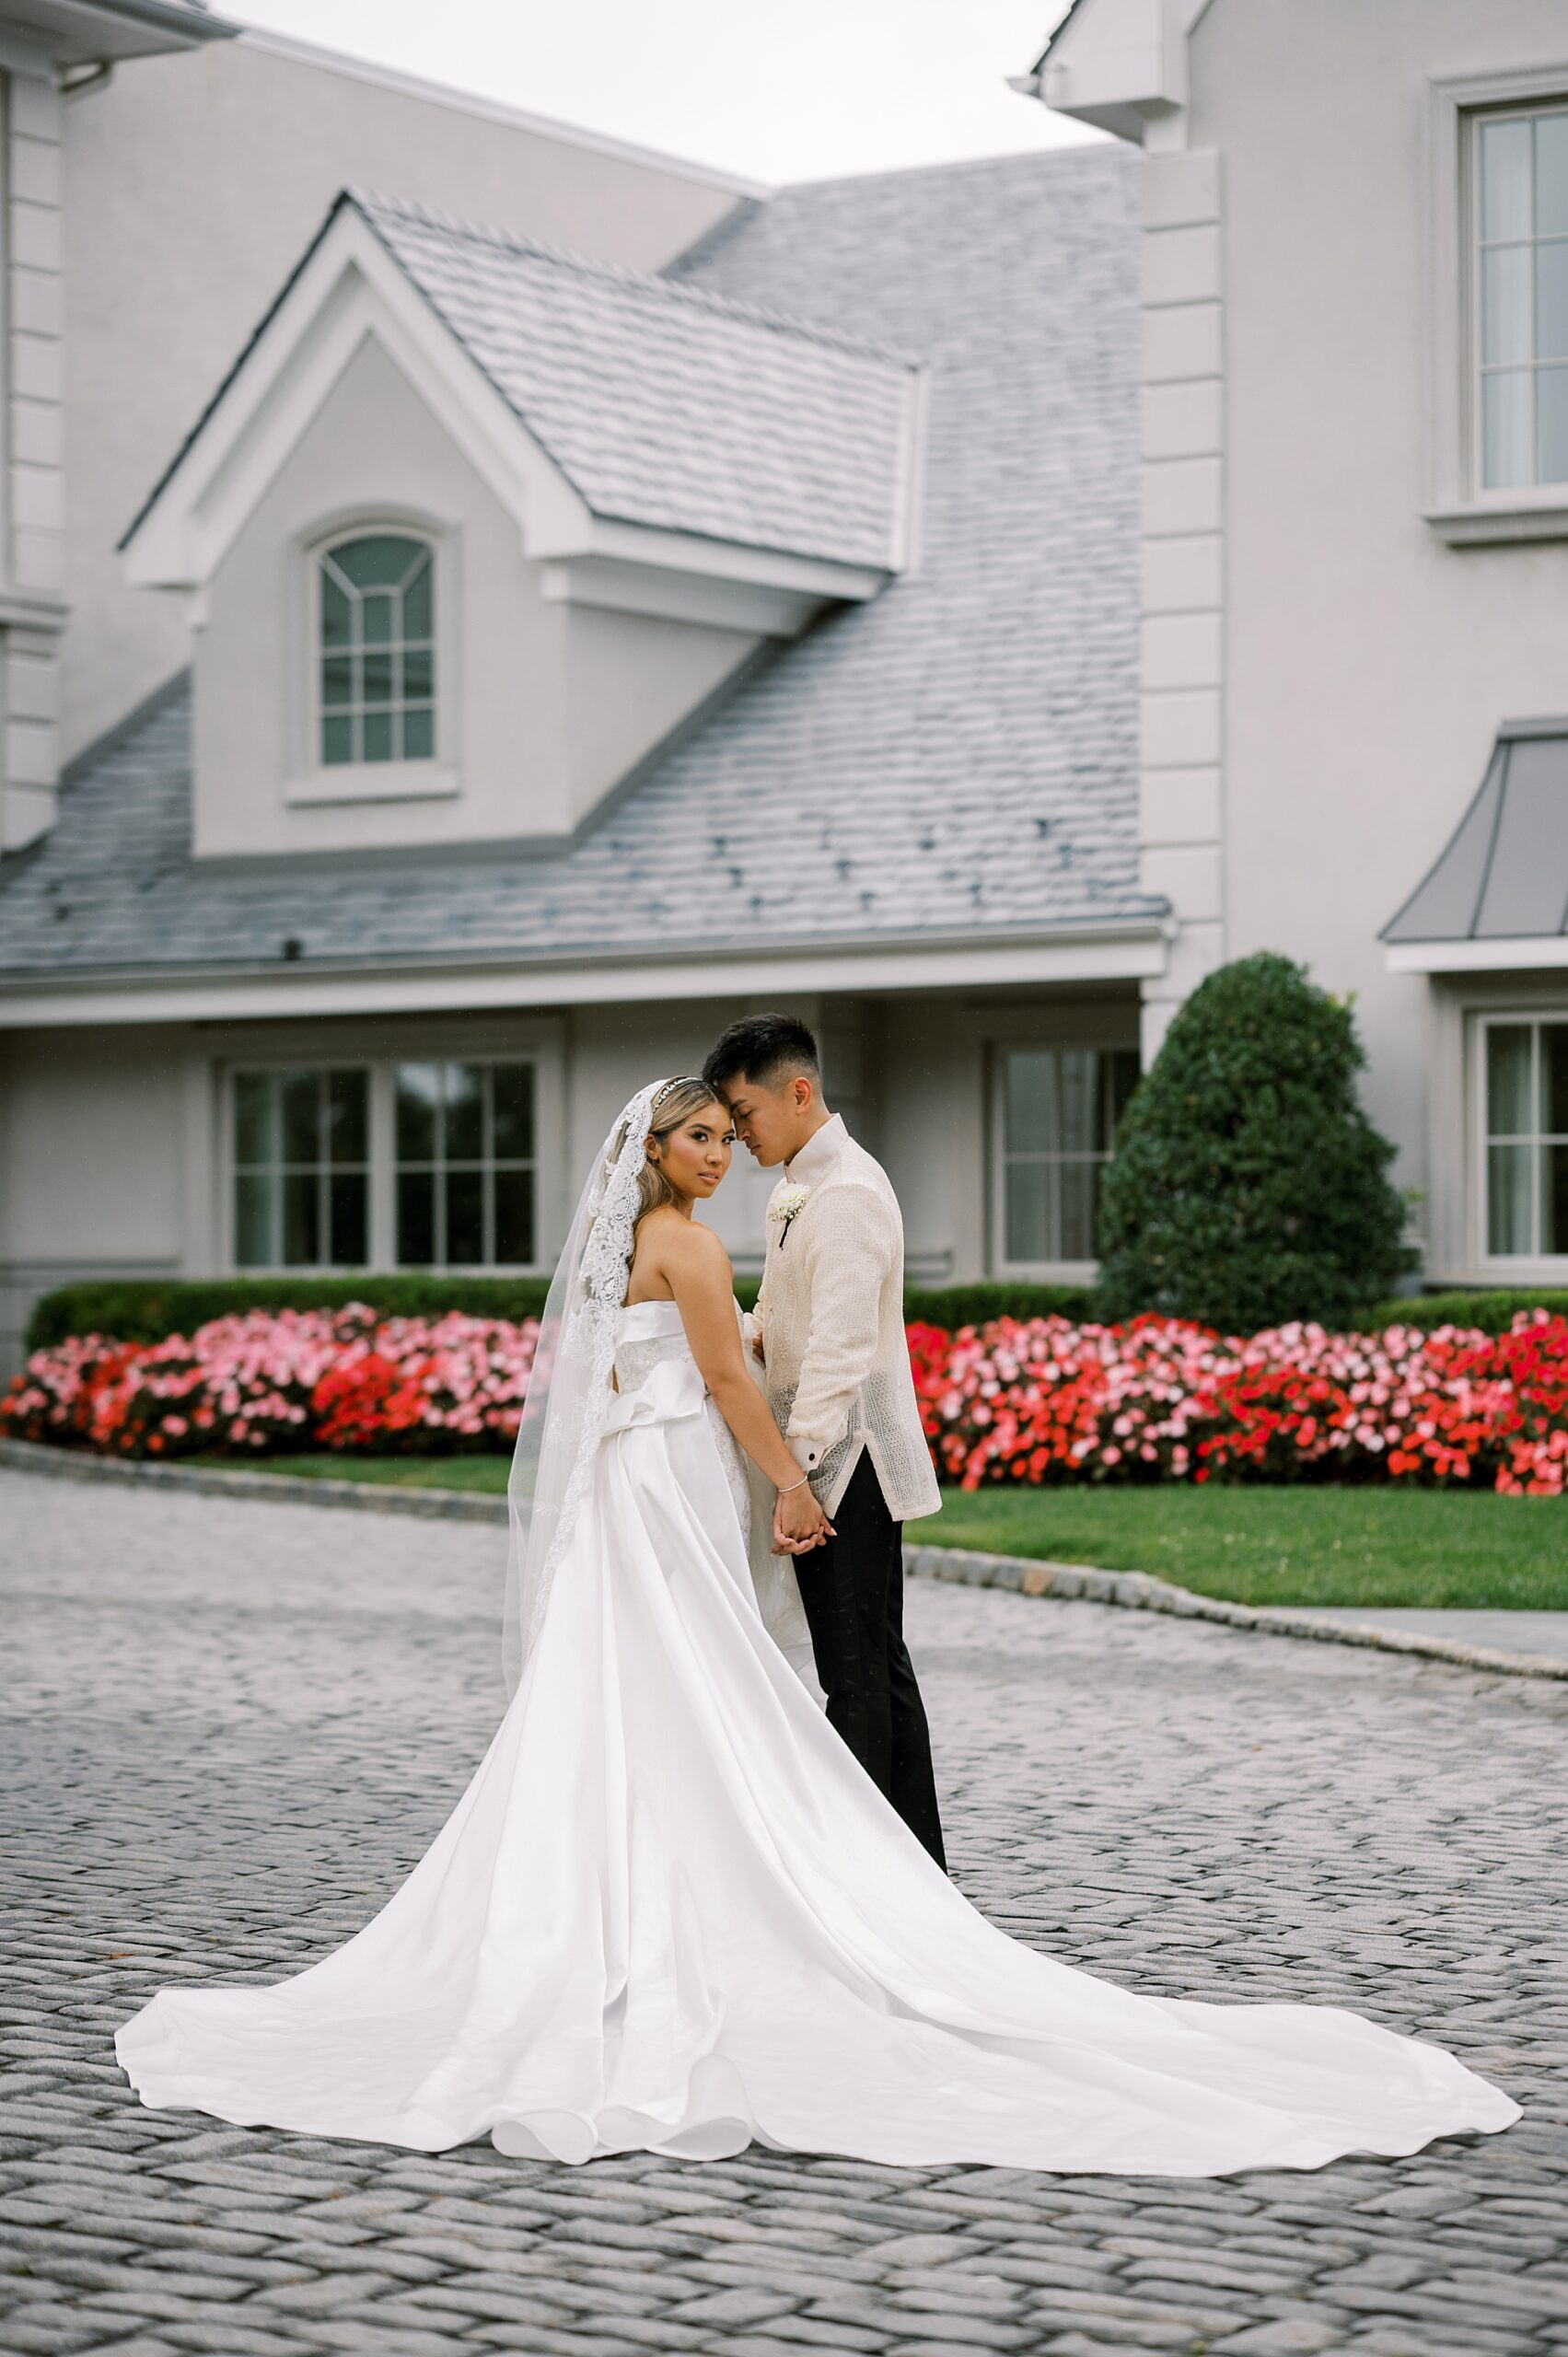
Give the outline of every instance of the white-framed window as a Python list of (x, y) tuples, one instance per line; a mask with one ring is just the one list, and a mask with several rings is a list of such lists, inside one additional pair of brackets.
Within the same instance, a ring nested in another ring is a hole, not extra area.
[(1433, 82), (1431, 88), (1432, 191), (1429, 342), (1431, 370), (1428, 523), (1455, 545), (1568, 537), (1568, 55), (1555, 66)]
[(1474, 405), (1477, 481), (1486, 492), (1568, 483), (1568, 105), (1481, 115), (1472, 123), (1471, 212), (1475, 273), (1472, 301), (1477, 396)]
[[(354, 1062), (349, 1058), (247, 1062), (228, 1070), (222, 1100), (227, 1144), (227, 1258), (236, 1270), (325, 1270), (394, 1267), (525, 1271), (538, 1268), (547, 1240), (539, 1155), (540, 1068), (537, 1055), (510, 1053)], [(544, 1092), (550, 1129), (560, 1120), (558, 1078)]]
[(459, 639), (460, 532), (437, 517), (390, 508), (380, 512), (347, 510), (321, 521), (295, 541), (286, 575), (287, 636), (291, 651), (285, 799), (291, 807), (450, 797), (458, 794), (461, 652)]
[(530, 1062), (442, 1061), (400, 1062), (394, 1069), (396, 1186), (396, 1259), (399, 1265), (440, 1268), (530, 1263), (536, 1257), (537, 1168), (534, 1072)]
[(337, 539), (317, 557), (318, 760), (322, 768), (434, 760), (436, 748), (436, 552), (429, 540), (406, 531), (369, 530)]
[(1099, 1188), (1119, 1121), (1139, 1076), (1139, 1052), (1131, 1047), (1011, 1044), (997, 1049), (994, 1061), (994, 1131), (993, 1259), (1000, 1271), (1090, 1273), (1095, 1264)]
[(359, 1267), (369, 1259), (369, 1074), (362, 1067), (336, 1065), (238, 1070), (232, 1080), (233, 1258), (240, 1269)]
[(1482, 1017), (1480, 1026), (1481, 1202), (1482, 1251), (1488, 1261), (1534, 1261), (1568, 1257), (1568, 1012), (1537, 1015), (1513, 1012)]

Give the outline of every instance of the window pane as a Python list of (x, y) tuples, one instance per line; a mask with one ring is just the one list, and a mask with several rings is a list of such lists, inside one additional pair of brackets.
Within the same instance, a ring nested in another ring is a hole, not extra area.
[(1531, 1147), (1522, 1144), (1488, 1147), (1488, 1252), (1493, 1255), (1519, 1255), (1531, 1251), (1530, 1188)]
[(345, 705), (354, 701), (354, 660), (349, 656), (327, 657), (322, 666), (322, 699), (325, 706)]
[(424, 647), (407, 649), (403, 656), (403, 697), (413, 702), (426, 701), (432, 697), (434, 690), (434, 663), (433, 649)]
[(362, 590), (390, 589), (401, 584), (422, 552), (423, 543), (403, 536), (386, 534), (368, 534), (337, 546), (331, 552), (333, 562), (354, 586)]
[(433, 711), (426, 707), (409, 711), (402, 716), (403, 759), (417, 760), (432, 758), (434, 749)]
[(1115, 1132), (1141, 1078), (1141, 1056), (1136, 1049), (1112, 1051), (1105, 1060), (1109, 1069), (1109, 1119), (1103, 1143), (1108, 1151), (1113, 1144)]
[(366, 712), (363, 721), (363, 760), (367, 762), (389, 761), (393, 756), (393, 717), (389, 712)]
[(1539, 458), (1538, 481), (1547, 484), (1568, 481), (1568, 367), (1559, 366), (1538, 371), (1536, 385), (1538, 413)]
[(283, 1262), (289, 1266), (314, 1264), (322, 1258), (319, 1227), (319, 1184), (315, 1171), (285, 1173), (283, 1182)]
[(1010, 1051), (1005, 1060), (1005, 1140), (1006, 1151), (1013, 1154), (1054, 1150), (1060, 1140), (1056, 1057), (1052, 1051)]
[(363, 1071), (334, 1071), (328, 1074), (327, 1128), (329, 1157), (335, 1163), (363, 1163), (367, 1157), (367, 1076)]
[(1535, 127), (1535, 230), (1538, 237), (1568, 233), (1568, 112), (1559, 112), (1539, 118)]
[(431, 1161), (436, 1156), (436, 1110), (440, 1098), (440, 1066), (411, 1063), (398, 1066), (395, 1082), (396, 1108), (396, 1148), (399, 1161)]
[(389, 652), (366, 652), (363, 659), (363, 700), (368, 704), (386, 704), (393, 698), (393, 659)]
[(1061, 1135), (1058, 1143), (1064, 1152), (1090, 1151), (1099, 1144), (1095, 1124), (1098, 1057), (1095, 1051), (1069, 1049), (1061, 1052)]
[(1484, 250), (1481, 260), (1482, 295), (1482, 361), (1489, 364), (1529, 362), (1535, 355), (1532, 325), (1532, 248), (1522, 245)]
[(1554, 1144), (1539, 1147), (1540, 1213), (1541, 1230), (1539, 1249), (1546, 1254), (1568, 1254), (1568, 1145)]
[(362, 602), (362, 634), (366, 646), (387, 645), (394, 636), (394, 600), (388, 593), (366, 596)]
[(1541, 1025), (1539, 1034), (1540, 1071), (1540, 1127), (1545, 1135), (1568, 1138), (1568, 1023), (1550, 1023)]
[(1483, 468), (1485, 487), (1499, 488), (1528, 483), (1532, 479), (1532, 375), (1527, 369), (1488, 375), (1483, 380)]
[(328, 1258), (333, 1264), (361, 1266), (367, 1262), (367, 1179), (362, 1173), (336, 1172), (330, 1181), (331, 1239)]
[(293, 1165), (316, 1161), (320, 1143), (319, 1108), (320, 1098), (319, 1074), (314, 1071), (287, 1071), (281, 1075), (283, 1160)]
[(1487, 1030), (1487, 1136), (1501, 1137), (1527, 1135), (1531, 1131), (1531, 1034), (1529, 1025), (1494, 1025)]
[(483, 1261), (482, 1174), (477, 1170), (451, 1170), (447, 1177), (447, 1261), (452, 1265), (475, 1265)]
[(397, 1260), (404, 1265), (425, 1265), (435, 1260), (435, 1176), (428, 1172), (399, 1172), (397, 1182)]
[(1531, 179), (1532, 166), (1531, 125), (1528, 120), (1482, 123), (1481, 135), (1481, 235), (1487, 240), (1527, 238), (1532, 232)]
[(1535, 357), (1546, 360), (1568, 358), (1568, 238), (1539, 244), (1534, 248), (1536, 292)]
[(234, 1078), (235, 1159), (240, 1165), (273, 1163), (278, 1157), (275, 1092), (273, 1075), (262, 1074), (239, 1074)]
[(1086, 1260), (1095, 1258), (1094, 1225), (1098, 1163), (1086, 1160), (1070, 1160), (1061, 1166), (1059, 1180), (1061, 1194), (1061, 1258), (1072, 1260)]
[(273, 1262), (272, 1235), (273, 1191), (277, 1181), (270, 1175), (238, 1175), (235, 1186), (235, 1257), (238, 1267), (269, 1267)]
[(533, 1213), (533, 1173), (528, 1170), (499, 1170), (494, 1177), (495, 1235), (494, 1258), (500, 1263), (528, 1263), (534, 1260)]
[(348, 717), (325, 717), (322, 726), (322, 761), (326, 766), (351, 762), (354, 757), (353, 736), (353, 723)]
[[(494, 1151), (498, 1159), (530, 1158), (533, 1153), (533, 1067), (528, 1064), (498, 1064), (491, 1069), (494, 1097)], [(1568, 1026), (1563, 1028), (1568, 1039)]]
[(408, 640), (429, 640), (433, 635), (433, 567), (427, 553), (425, 559), (405, 588), (402, 615), (402, 634)]
[(483, 1068), (453, 1063), (445, 1068), (446, 1098), (445, 1149), (447, 1159), (479, 1161), (484, 1153), (482, 1112)]
[(321, 625), (323, 648), (347, 648), (352, 639), (352, 600), (324, 567), (321, 574)]
[(1054, 1166), (1040, 1162), (1012, 1162), (1005, 1167), (1005, 1255), (1009, 1262), (1040, 1262), (1057, 1258), (1051, 1240), (1051, 1202)]

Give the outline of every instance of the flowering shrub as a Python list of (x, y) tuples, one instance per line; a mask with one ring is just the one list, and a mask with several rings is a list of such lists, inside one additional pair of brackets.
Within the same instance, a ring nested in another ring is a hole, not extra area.
[(914, 1359), (923, 1422), (940, 1476), (969, 1490), (994, 1481), (1327, 1479), (1486, 1483), (1506, 1492), (1560, 1495), (1568, 1490), (1568, 1318), (1524, 1312), (1501, 1338), (1447, 1326), (1430, 1334), (1402, 1324), (1373, 1335), (1336, 1334), (1300, 1322), (1239, 1340), (1187, 1320), (1145, 1316), (1119, 1326), (1005, 1320), (958, 1332), (945, 1357), (927, 1341)]
[[(1488, 1485), (1511, 1493), (1568, 1493), (1568, 1318), (1522, 1312), (1501, 1337), (1448, 1325), (1430, 1333), (1399, 1323), (1374, 1334), (1336, 1333), (1298, 1322), (1239, 1340), (1191, 1321), (1148, 1315), (1114, 1327), (1051, 1317), (960, 1329), (912, 1323), (907, 1331), (923, 1422), (941, 1478), (970, 1490), (990, 1482), (1341, 1480)], [(0, 1433), (138, 1457), (308, 1448), (435, 1453), (504, 1449), (515, 1438), (539, 1328), (464, 1315), (379, 1319), (362, 1305), (340, 1309), (228, 1316), (155, 1344), (126, 1344), (91, 1334), (36, 1353), (0, 1405)]]
[(516, 1434), (538, 1326), (448, 1316), (437, 1319), (395, 1318), (377, 1324), (371, 1311), (354, 1305), (337, 1311), (252, 1313), (218, 1319), (156, 1344), (124, 1345), (92, 1335), (36, 1353), (0, 1405), (0, 1433), (34, 1440), (77, 1442), (111, 1453), (170, 1457), (212, 1450), (252, 1454), (283, 1448), (464, 1450), (506, 1446)]

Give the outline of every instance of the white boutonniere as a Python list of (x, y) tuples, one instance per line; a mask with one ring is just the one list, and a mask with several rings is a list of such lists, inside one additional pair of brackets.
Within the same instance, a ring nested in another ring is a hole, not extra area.
[(769, 1216), (778, 1223), (781, 1228), (780, 1247), (782, 1250), (791, 1225), (807, 1203), (809, 1190), (806, 1187), (796, 1186), (784, 1190), (772, 1209)]

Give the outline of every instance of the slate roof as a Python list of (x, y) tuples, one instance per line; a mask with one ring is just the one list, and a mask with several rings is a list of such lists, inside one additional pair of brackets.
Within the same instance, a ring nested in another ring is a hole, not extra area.
[(917, 565), (866, 605), (835, 610), (762, 668), (563, 856), (486, 854), (470, 862), (354, 872), (203, 876), (190, 865), (188, 706), (179, 692), (65, 787), (54, 832), (0, 885), (0, 972), (252, 966), (296, 939), (306, 961), (526, 957), (793, 943), (1155, 917), (1166, 907), (1137, 889), (1138, 363), (1136, 157), (1109, 145), (790, 188), (742, 212), (685, 260), (677, 282), (877, 338), (923, 355), (932, 367), (922, 549)]
[[(356, 212), (597, 517), (780, 552), (881, 569), (897, 562), (905, 503), (907, 420), (914, 395), (914, 364), (846, 335), (789, 322), (666, 278), (581, 261), (508, 234), (388, 198), (349, 189), (341, 194), (292, 277), (296, 279), (343, 210)], [(244, 354), (180, 452), (181, 459), (246, 357)]]

